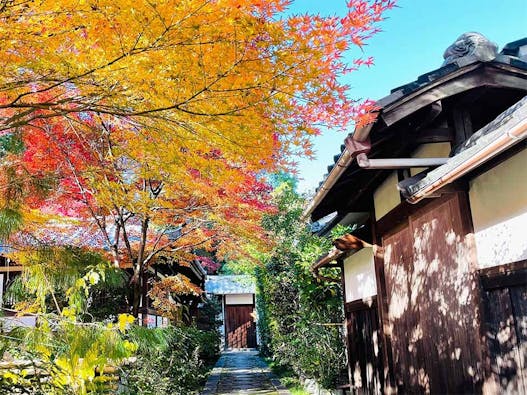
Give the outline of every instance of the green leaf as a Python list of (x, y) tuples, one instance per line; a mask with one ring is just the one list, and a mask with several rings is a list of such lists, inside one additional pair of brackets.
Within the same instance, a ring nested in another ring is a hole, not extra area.
[(10, 153), (17, 154), (22, 153), (25, 149), (23, 141), (19, 133), (12, 134), (7, 134), (0, 137), (0, 154)]
[(11, 208), (8, 207), (0, 209), (0, 240), (6, 240), (8, 237), (21, 228), (23, 220), (22, 215), (18, 210)]

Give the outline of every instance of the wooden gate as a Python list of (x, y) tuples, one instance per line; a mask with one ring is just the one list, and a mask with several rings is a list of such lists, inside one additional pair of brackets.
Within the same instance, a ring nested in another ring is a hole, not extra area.
[(253, 305), (226, 305), (226, 338), (227, 348), (256, 348), (256, 328), (253, 316), (254, 310)]
[(464, 212), (468, 213), (466, 207), (462, 210), (465, 196), (456, 194), (443, 196), (423, 207), (383, 237), (384, 257), (384, 270), (387, 300), (385, 301), (386, 317), (393, 358), (393, 367), (396, 383), (401, 393), (469, 393), (478, 392), (481, 377), (480, 366), (479, 318), (477, 314), (477, 280), (472, 265), (474, 261), (471, 240), (467, 235), (469, 226), (463, 216)]

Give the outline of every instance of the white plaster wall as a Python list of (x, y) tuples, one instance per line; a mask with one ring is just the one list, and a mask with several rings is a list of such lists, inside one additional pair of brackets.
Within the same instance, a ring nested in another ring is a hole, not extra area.
[[(394, 208), (401, 203), (400, 193), (397, 188), (398, 179), (397, 172), (393, 171), (388, 177), (374, 192), (374, 198), (375, 214), (377, 221)], [(416, 158), (448, 157), (451, 149), (450, 143), (446, 142), (442, 143), (430, 143), (421, 145), (409, 156)], [(413, 168), (409, 170), (412, 176), (424, 170), (424, 168)]]
[(225, 296), (225, 301), (226, 305), (240, 305), (253, 304), (253, 294), (228, 294), (226, 295)]
[(224, 296), (220, 294), (220, 300), (222, 309), (221, 313), (221, 317), (218, 318), (221, 320), (221, 325), (219, 329), (220, 334), (221, 338), (221, 349), (225, 349), (225, 342), (226, 344), (225, 335), (226, 330), (225, 326), (226, 324), (225, 322), (226, 318), (225, 307), (225, 303)]
[(374, 266), (373, 253), (372, 248), (364, 248), (346, 259), (344, 262), (344, 270), (346, 302), (350, 302), (374, 296), (377, 294), (375, 270)]
[(469, 197), (471, 207), (478, 261), (479, 268), (490, 267), (527, 259), (527, 150), (523, 150), (506, 161), (474, 179), (470, 183)]
[(378, 220), (388, 213), (391, 210), (401, 203), (400, 194), (397, 188), (398, 178), (396, 173), (394, 170), (388, 177), (374, 192), (374, 197), (375, 215), (377, 220)]

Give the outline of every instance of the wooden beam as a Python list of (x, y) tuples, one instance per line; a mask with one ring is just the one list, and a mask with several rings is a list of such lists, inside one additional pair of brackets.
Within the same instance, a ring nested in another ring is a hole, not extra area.
[(508, 275), (514, 272), (523, 270), (527, 270), (527, 260), (517, 261), (512, 263), (504, 264), (497, 266), (492, 266), (494, 267), (480, 269), (479, 272), (480, 276), (489, 277), (493, 277), (503, 275)]
[(389, 126), (422, 108), (434, 102), (474, 88), (483, 86), (527, 90), (527, 80), (523, 71), (499, 64), (485, 65), (479, 63), (458, 70), (419, 89), (400, 100), (398, 100), (384, 108), (381, 117), (388, 127)]
[(376, 222), (376, 231), (378, 239), (387, 234), (388, 232), (396, 230), (400, 224), (406, 224), (408, 220), (408, 217), (418, 210), (422, 207), (426, 205), (428, 201), (422, 201), (414, 205), (412, 205), (406, 201), (402, 201), (402, 202), (391, 210), (385, 215)]
[(469, 111), (464, 108), (456, 108), (452, 108), (453, 124), (455, 131), (455, 139), (454, 146), (458, 147), (471, 137), (473, 133), (472, 120)]
[(362, 299), (349, 302), (345, 302), (345, 311), (350, 313), (367, 309), (376, 308), (377, 306), (377, 297), (376, 295), (369, 298)]
[(491, 290), (491, 289), (507, 287), (523, 285), (527, 283), (527, 260), (524, 260), (489, 268), (480, 269), (479, 272), (481, 284), (484, 290)]
[(5, 272), (11, 273), (9, 272), (20, 272), (23, 270), (23, 266), (19, 265), (14, 265), (16, 266), (0, 266), (0, 273)]
[(428, 128), (430, 129), (425, 129), (418, 132), (418, 134), (415, 138), (415, 143), (420, 144), (430, 143), (453, 142), (454, 140), (454, 130), (451, 128)]
[(488, 291), (493, 289), (500, 288), (512, 287), (517, 286), (525, 286), (527, 276), (527, 272), (525, 271), (517, 273), (516, 272), (512, 272), (506, 275), (493, 277), (489, 277), (481, 276), (481, 283), (484, 289)]

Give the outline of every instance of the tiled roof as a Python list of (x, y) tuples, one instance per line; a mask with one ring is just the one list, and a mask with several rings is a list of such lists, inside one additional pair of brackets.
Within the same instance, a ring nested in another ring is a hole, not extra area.
[[(380, 111), (394, 103), (411, 94), (427, 87), (438, 80), (463, 68), (478, 63), (486, 63), (498, 65), (509, 65), (523, 70), (527, 70), (527, 37), (507, 44), (503, 48), (494, 58), (488, 61), (484, 61), (476, 56), (473, 55), (461, 56), (448, 62), (450, 62), (437, 69), (418, 76), (416, 80), (395, 88), (391, 90), (390, 94), (376, 101), (376, 105)], [(341, 156), (345, 146), (341, 144), (340, 152), (334, 156), (334, 164), (328, 165), (328, 173), (326, 173), (316, 189), (316, 193), (324, 183), (329, 174)]]
[(211, 294), (243, 294), (250, 293), (254, 294), (256, 290), (255, 282), (253, 277), (248, 275), (217, 275), (213, 276), (208, 276), (205, 283), (205, 292)]

